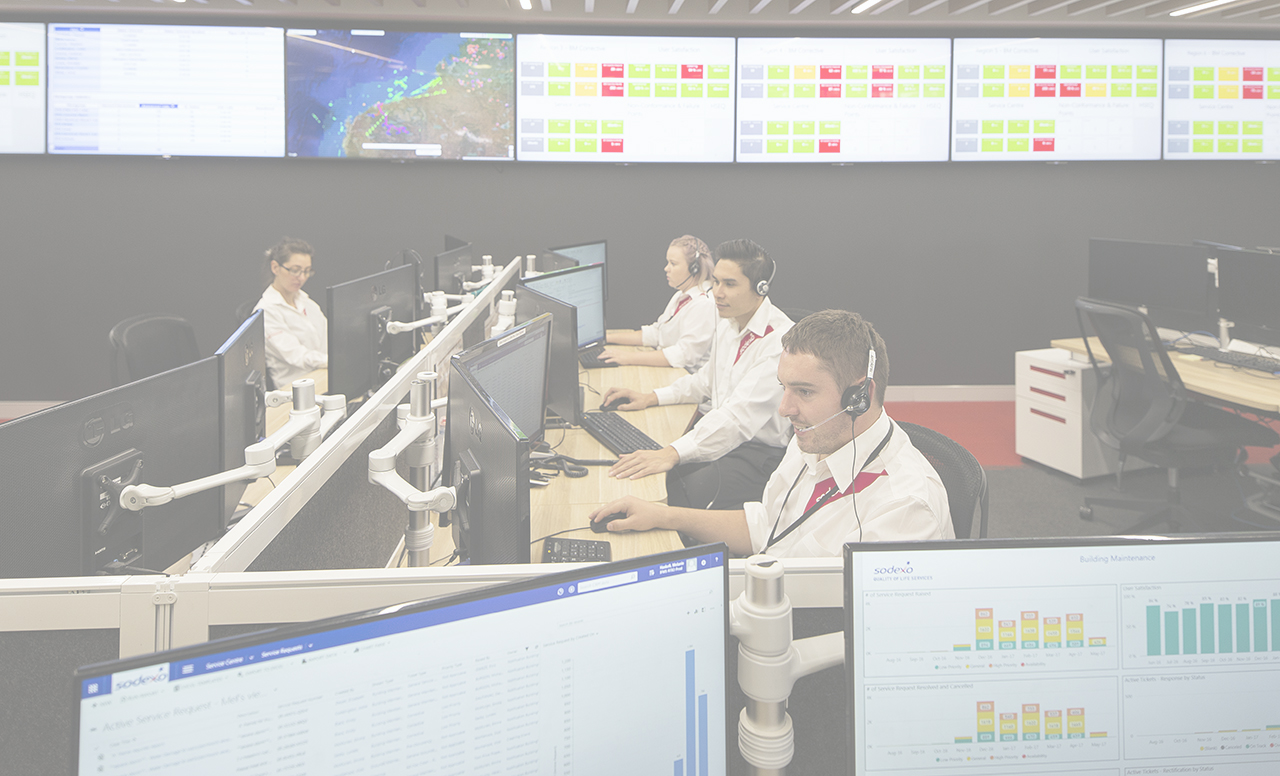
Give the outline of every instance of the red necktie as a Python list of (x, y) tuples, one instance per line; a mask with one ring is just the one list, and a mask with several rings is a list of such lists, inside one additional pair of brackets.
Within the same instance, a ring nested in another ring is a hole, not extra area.
[(674, 318), (687, 304), (691, 302), (692, 298), (690, 296), (686, 296), (678, 302), (677, 307), (668, 320), (674, 319)]
[(763, 335), (757, 335), (748, 330), (743, 336), (740, 341), (740, 345), (734, 361), (735, 365), (752, 342), (770, 334), (773, 330), (772, 326), (767, 326)]

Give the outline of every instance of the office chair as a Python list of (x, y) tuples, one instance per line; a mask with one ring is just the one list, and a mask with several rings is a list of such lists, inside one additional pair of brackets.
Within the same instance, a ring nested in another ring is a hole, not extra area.
[(975, 457), (960, 444), (938, 432), (923, 426), (906, 422), (895, 421), (900, 428), (907, 433), (914, 447), (922, 453), (942, 479), (948, 495), (948, 503), (956, 539), (972, 538), (975, 513), (979, 516), (978, 538), (986, 538), (988, 530), (988, 487), (985, 472)]
[(254, 299), (243, 302), (236, 307), (234, 313), (234, 324), (236, 327), (245, 322), (254, 311), (260, 299)]
[(813, 314), (813, 311), (800, 308), (779, 308), (792, 322), (797, 323), (804, 318)]
[[(199, 356), (194, 329), (188, 322), (177, 316), (158, 314), (142, 314), (117, 323), (108, 334), (112, 348), (112, 383), (117, 386), (142, 379), (198, 360)], [(125, 374), (120, 373), (122, 360)]]
[[(1120, 533), (1139, 533), (1165, 522), (1176, 532), (1188, 511), (1180, 505), (1178, 470), (1188, 467), (1213, 467), (1237, 462), (1243, 446), (1274, 447), (1280, 438), (1272, 429), (1222, 409), (1189, 399), (1185, 388), (1164, 347), (1155, 325), (1141, 310), (1082, 297), (1075, 303), (1079, 323), (1098, 382), (1090, 418), (1091, 431), (1105, 444), (1119, 452), (1116, 488), (1121, 489), (1124, 462), (1130, 455), (1167, 470), (1168, 485), (1164, 499), (1128, 499), (1087, 497), (1079, 515), (1091, 521), (1095, 505), (1139, 512), (1144, 519)], [(1100, 362), (1089, 340), (1091, 328), (1110, 362)]]

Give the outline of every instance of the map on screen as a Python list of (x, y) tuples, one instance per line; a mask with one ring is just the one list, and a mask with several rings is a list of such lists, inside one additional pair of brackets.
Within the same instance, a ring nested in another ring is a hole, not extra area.
[(513, 46), (510, 34), (462, 33), (414, 33), (373, 30), (290, 30), (286, 34), (288, 98), (287, 149), (288, 156), (315, 157), (513, 159)]

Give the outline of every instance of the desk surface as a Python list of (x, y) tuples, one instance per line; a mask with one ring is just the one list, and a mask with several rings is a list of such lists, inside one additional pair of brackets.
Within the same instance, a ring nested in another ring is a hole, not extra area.
[[(1194, 355), (1170, 352), (1170, 358), (1187, 389), (1196, 393), (1230, 404), (1246, 407), (1272, 415), (1280, 415), (1280, 379), (1251, 370), (1223, 365)], [(1051, 346), (1084, 356), (1087, 352), (1082, 338), (1051, 340)], [(1105, 357), (1105, 352), (1096, 338), (1090, 338), (1090, 344), (1096, 354)]]

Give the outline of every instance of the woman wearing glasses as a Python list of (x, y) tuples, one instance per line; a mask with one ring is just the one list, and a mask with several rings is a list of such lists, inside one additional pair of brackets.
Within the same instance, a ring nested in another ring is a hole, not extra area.
[(327, 321), (319, 305), (303, 291), (302, 287), (313, 273), (312, 264), (313, 249), (305, 241), (286, 238), (266, 252), (267, 264), (273, 279), (271, 284), (264, 292), (256, 307), (263, 310), (266, 342), (266, 359), (269, 376), (275, 387), (286, 390), (294, 380), (304, 377), (316, 369), (327, 366)]

